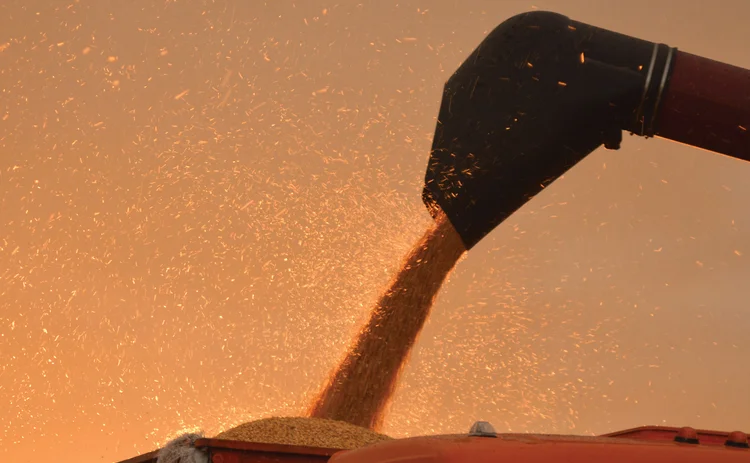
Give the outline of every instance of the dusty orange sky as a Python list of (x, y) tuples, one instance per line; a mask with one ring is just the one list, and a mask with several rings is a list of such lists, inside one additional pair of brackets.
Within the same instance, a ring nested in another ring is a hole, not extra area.
[[(748, 68), (750, 2), (741, 1), (360, 1), (105, 1), (5, 0), (0, 9), (0, 458), (11, 461), (95, 462), (121, 460), (153, 449), (182, 429), (200, 427), (211, 435), (240, 422), (265, 416), (299, 413), (340, 357), (403, 256), (430, 221), (419, 194), (444, 81), (490, 29), (508, 17), (534, 7)], [(385, 430), (395, 436), (467, 430), (475, 419), (490, 420), (499, 431), (601, 433), (648, 423), (750, 431), (748, 310), (750, 265), (750, 165), (667, 142), (626, 137), (621, 151), (597, 151), (497, 229), (463, 260), (444, 289), (407, 368)]]

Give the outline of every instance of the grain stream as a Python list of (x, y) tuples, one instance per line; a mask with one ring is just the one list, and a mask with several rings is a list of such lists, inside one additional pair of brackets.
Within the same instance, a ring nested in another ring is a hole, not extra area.
[(324, 418), (342, 421), (373, 430), (380, 430), (384, 420), (386, 408), (394, 392), (400, 373), (417, 338), (430, 312), (431, 307), (442, 284), (459, 259), (465, 252), (465, 248), (458, 234), (444, 215), (440, 214), (431, 228), (425, 233), (408, 254), (400, 270), (376, 305), (368, 322), (356, 338), (344, 359), (333, 372), (322, 390), (314, 400), (308, 412), (309, 417)]

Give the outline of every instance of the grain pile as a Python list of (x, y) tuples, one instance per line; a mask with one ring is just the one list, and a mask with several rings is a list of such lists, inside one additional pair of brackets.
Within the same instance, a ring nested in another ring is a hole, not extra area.
[(434, 300), (443, 282), (464, 252), (465, 248), (459, 236), (445, 216), (441, 214), (436, 221), (435, 225), (426, 232), (407, 256), (398, 274), (377, 304), (368, 323), (355, 340), (347, 355), (331, 375), (326, 385), (312, 404), (308, 414), (312, 417), (325, 418), (342, 421), (373, 430), (381, 429), (386, 408), (394, 391), (400, 373), (411, 349), (428, 316)]
[(326, 419), (299, 417), (273, 417), (245, 423), (219, 434), (214, 438), (221, 439), (265, 443), (304, 446), (337, 449), (352, 449), (392, 439), (389, 437), (348, 423)]

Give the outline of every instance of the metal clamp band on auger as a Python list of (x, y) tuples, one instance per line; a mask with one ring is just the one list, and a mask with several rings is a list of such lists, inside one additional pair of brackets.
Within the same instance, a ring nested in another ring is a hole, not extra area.
[(663, 44), (659, 44), (655, 43), (647, 71), (644, 84), (643, 93), (636, 112), (633, 127), (639, 129), (632, 132), (638, 135), (649, 138), (655, 136), (655, 122), (660, 103), (669, 79), (673, 62), (673, 57), (677, 49)]

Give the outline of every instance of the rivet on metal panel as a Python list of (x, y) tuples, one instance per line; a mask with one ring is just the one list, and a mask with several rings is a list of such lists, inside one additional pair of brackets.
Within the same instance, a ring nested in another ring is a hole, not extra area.
[(748, 441), (748, 437), (745, 433), (738, 431), (734, 431), (729, 434), (725, 444), (727, 446), (741, 448), (749, 448)]
[(699, 444), (698, 434), (697, 434), (696, 430), (690, 427), (682, 427), (678, 432), (674, 439), (675, 442), (691, 444)]

